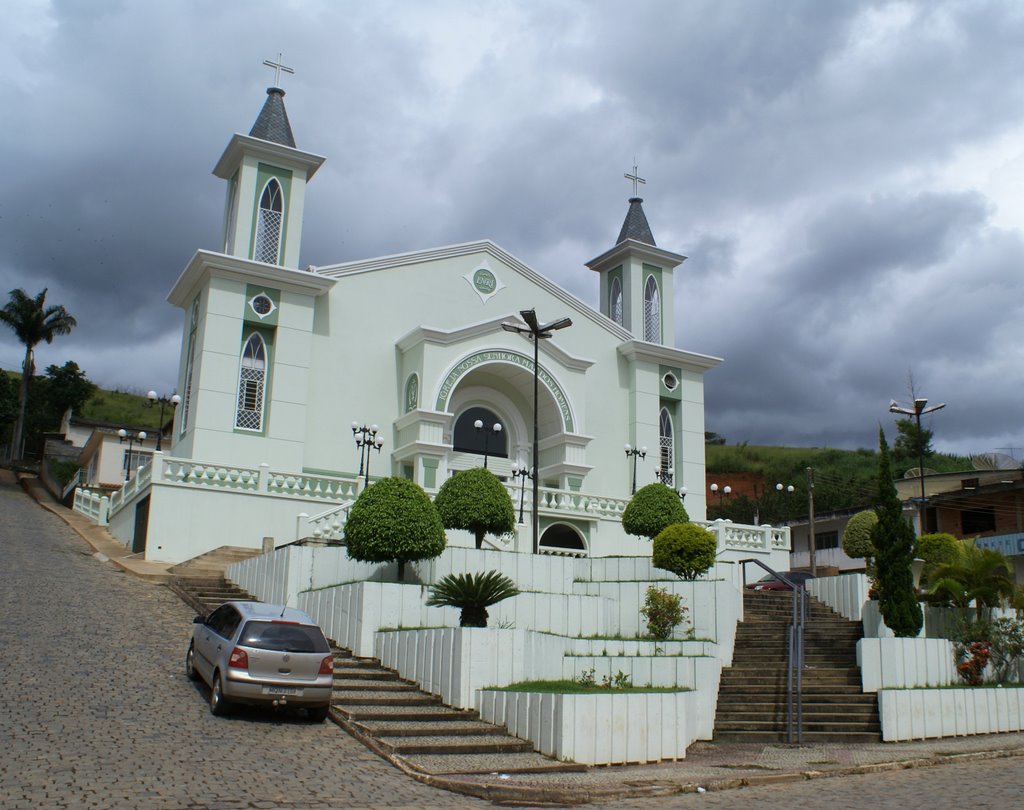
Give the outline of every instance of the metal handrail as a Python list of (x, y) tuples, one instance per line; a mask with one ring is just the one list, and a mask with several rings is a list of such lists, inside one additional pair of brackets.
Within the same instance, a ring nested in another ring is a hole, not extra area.
[(804, 626), (806, 622), (806, 591), (804, 586), (793, 582), (758, 559), (751, 558), (738, 561), (743, 567), (743, 586), (746, 590), (746, 564), (750, 562), (755, 563), (777, 579), (790, 586), (793, 592), (791, 622), (787, 628), (787, 743), (802, 744), (803, 713), (802, 708), (802, 674), (805, 660), (804, 649)]

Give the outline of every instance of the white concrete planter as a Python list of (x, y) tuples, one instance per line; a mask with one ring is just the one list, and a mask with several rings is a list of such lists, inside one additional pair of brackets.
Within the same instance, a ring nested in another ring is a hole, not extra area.
[(499, 687), (526, 680), (554, 680), (562, 677), (562, 661), (565, 639), (551, 635), (520, 630), (508, 630), (493, 628), (455, 628), (385, 631), (376, 635), (375, 653), (384, 666), (395, 669), (402, 677), (414, 681), (423, 689), (440, 696), (445, 703), (462, 708), (475, 708), (477, 690), (487, 687)]
[(863, 691), (870, 692), (886, 689), (945, 686), (957, 683), (958, 678), (955, 667), (952, 642), (945, 639), (905, 638), (864, 638), (857, 642), (857, 658), (862, 676)]
[(883, 741), (894, 741), (1003, 732), (1024, 731), (1024, 688), (992, 688), (906, 689), (884, 690), (879, 692), (879, 708)]
[(479, 711), (483, 720), (505, 726), (515, 736), (531, 741), (540, 752), (559, 759), (594, 765), (654, 762), (684, 758), (688, 746), (697, 738), (694, 730), (698, 698), (695, 692), (601, 694), (581, 695), (494, 691), (485, 689), (479, 693)]

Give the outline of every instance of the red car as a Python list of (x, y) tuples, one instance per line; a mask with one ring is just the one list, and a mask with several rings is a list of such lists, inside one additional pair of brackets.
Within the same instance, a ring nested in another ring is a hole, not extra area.
[[(786, 583), (771, 574), (767, 574), (755, 582), (747, 584), (745, 587), (752, 590), (780, 590), (789, 591), (793, 589)], [(807, 581), (812, 578), (810, 572), (782, 572), (782, 575), (796, 585), (805, 585)]]

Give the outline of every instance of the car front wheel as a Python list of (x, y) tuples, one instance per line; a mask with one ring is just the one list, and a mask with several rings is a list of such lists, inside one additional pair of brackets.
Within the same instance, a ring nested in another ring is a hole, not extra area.
[(185, 657), (185, 672), (189, 680), (195, 681), (199, 680), (199, 676), (194, 666), (194, 642), (191, 641)]
[(218, 716), (223, 716), (227, 714), (229, 709), (229, 703), (223, 694), (221, 674), (218, 671), (214, 676), (210, 694), (209, 705), (211, 714)]

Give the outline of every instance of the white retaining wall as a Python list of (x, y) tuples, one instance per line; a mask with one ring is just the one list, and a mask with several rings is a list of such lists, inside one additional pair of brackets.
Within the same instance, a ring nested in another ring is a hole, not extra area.
[(479, 708), (481, 719), (504, 726), (515, 736), (532, 741), (539, 751), (555, 758), (593, 765), (650, 762), (684, 758), (687, 748), (697, 737), (695, 731), (699, 698), (696, 692), (573, 695), (514, 692), (481, 691)]
[(883, 689), (947, 686), (956, 683), (958, 679), (955, 667), (952, 643), (945, 639), (907, 638), (864, 638), (857, 642), (857, 659), (862, 673), (863, 692), (873, 692)]
[(870, 584), (867, 576), (861, 572), (830, 577), (820, 577), (806, 581), (807, 592), (829, 606), (838, 614), (850, 620), (861, 621), (863, 606), (868, 600), (868, 591)]
[(499, 687), (527, 680), (556, 680), (562, 677), (562, 661), (565, 639), (553, 635), (526, 631), (491, 628), (457, 628), (387, 631), (376, 634), (375, 654), (384, 666), (394, 669), (404, 678), (414, 681), (427, 691), (440, 696), (445, 703), (462, 708), (476, 708), (476, 690), (488, 687)]
[(1024, 688), (992, 688), (882, 690), (878, 693), (883, 741), (894, 741), (1024, 730)]

